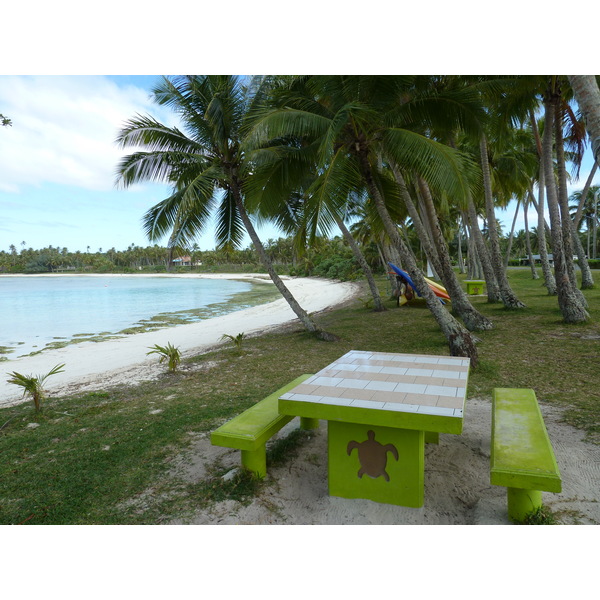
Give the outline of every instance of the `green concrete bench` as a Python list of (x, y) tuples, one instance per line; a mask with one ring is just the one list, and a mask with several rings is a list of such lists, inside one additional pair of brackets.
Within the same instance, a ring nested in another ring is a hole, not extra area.
[[(278, 398), (313, 375), (306, 374), (299, 377), (249, 408), (211, 433), (211, 441), (213, 445), (237, 449), (241, 450), (241, 458), (242, 466), (251, 471), (260, 478), (266, 477), (266, 443), (271, 437), (295, 417), (285, 415), (280, 415), (278, 411)], [(305, 418), (301, 418), (301, 429), (313, 429), (318, 427), (318, 420)]]
[(523, 521), (526, 515), (542, 506), (542, 491), (557, 493), (561, 492), (561, 478), (552, 447), (534, 391), (530, 389), (518, 389), (498, 388), (493, 390), (491, 457), (491, 484), (507, 487), (508, 515), (513, 522)]

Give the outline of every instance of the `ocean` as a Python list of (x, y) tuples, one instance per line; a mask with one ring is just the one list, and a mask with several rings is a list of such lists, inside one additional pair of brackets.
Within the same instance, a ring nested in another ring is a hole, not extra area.
[(103, 276), (66, 276), (54, 275), (41, 277), (30, 276), (0, 277), (0, 357), (11, 359), (48, 348), (61, 346), (74, 341), (98, 341), (109, 337), (198, 321), (273, 300), (278, 296), (274, 286), (253, 284), (245, 281), (180, 277)]

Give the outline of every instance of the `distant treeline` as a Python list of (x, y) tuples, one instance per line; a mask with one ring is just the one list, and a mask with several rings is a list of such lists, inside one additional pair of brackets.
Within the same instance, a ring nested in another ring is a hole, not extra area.
[[(143, 247), (132, 245), (125, 250), (104, 249), (70, 252), (68, 248), (50, 246), (40, 249), (26, 248), (23, 243), (20, 250), (12, 244), (7, 251), (0, 251), (0, 273), (97, 273), (176, 272), (264, 272), (257, 254), (252, 246), (241, 250), (229, 248), (201, 252), (197, 247), (190, 250), (171, 249), (157, 245)], [(309, 248), (297, 250), (291, 238), (280, 238), (276, 240), (270, 240), (264, 245), (280, 273), (301, 276), (317, 276), (348, 280), (360, 277), (361, 273), (349, 247), (339, 238), (330, 239), (320, 238)], [(376, 247), (366, 249), (367, 258), (375, 271), (383, 271)]]

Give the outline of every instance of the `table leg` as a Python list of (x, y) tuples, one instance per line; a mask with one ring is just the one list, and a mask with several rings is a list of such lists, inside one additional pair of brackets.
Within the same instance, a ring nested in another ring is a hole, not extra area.
[(332, 421), (328, 421), (328, 475), (330, 495), (348, 498), (364, 498), (378, 502), (417, 508), (423, 506), (424, 486), (424, 432), (420, 431)]
[(303, 430), (313, 430), (319, 428), (319, 419), (306, 417), (300, 417), (300, 428)]
[(432, 444), (439, 444), (439, 434), (438, 432), (434, 432), (426, 431), (425, 434), (425, 443)]

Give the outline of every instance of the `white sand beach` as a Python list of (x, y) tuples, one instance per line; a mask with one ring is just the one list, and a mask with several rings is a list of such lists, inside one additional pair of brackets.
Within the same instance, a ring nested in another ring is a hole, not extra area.
[[(4, 377), (0, 389), (0, 406), (9, 406), (25, 401), (19, 388), (6, 382), (6, 373), (14, 371), (25, 374), (45, 374), (57, 364), (65, 364), (64, 372), (55, 375), (48, 379), (45, 387), (50, 395), (58, 395), (103, 388), (122, 383), (133, 383), (154, 378), (164, 370), (164, 365), (159, 365), (156, 355), (147, 356), (148, 348), (156, 344), (163, 345), (170, 343), (179, 348), (184, 357), (201, 353), (219, 344), (223, 334), (237, 335), (240, 331), (250, 336), (298, 319), (285, 300), (281, 298), (273, 302), (238, 311), (192, 324), (182, 325), (106, 341), (77, 343), (58, 349), (46, 350), (36, 355), (17, 358), (2, 363)], [(345, 302), (358, 294), (359, 287), (355, 284), (315, 278), (294, 278), (282, 277), (290, 290), (304, 309), (310, 313), (321, 311)], [(247, 280), (273, 285), (266, 274), (183, 274), (164, 276)]]

